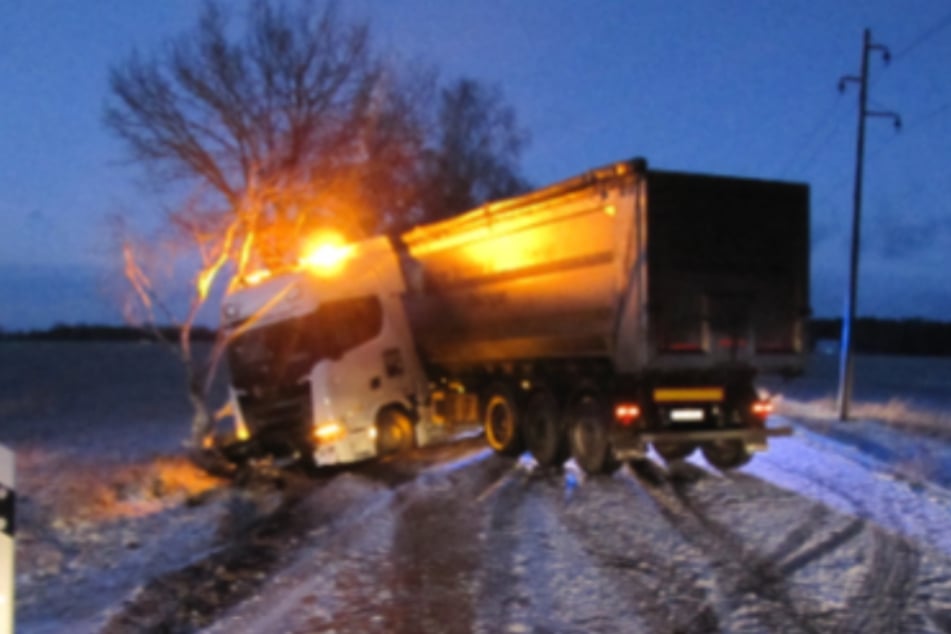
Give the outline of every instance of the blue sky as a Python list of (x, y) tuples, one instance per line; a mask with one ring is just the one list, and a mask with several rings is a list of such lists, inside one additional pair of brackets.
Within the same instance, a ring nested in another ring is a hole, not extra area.
[[(951, 249), (951, 71), (951, 7), (945, 1), (870, 2), (550, 0), (346, 0), (343, 13), (369, 18), (378, 45), (393, 55), (438, 66), (444, 78), (466, 75), (499, 84), (533, 139), (523, 158), (525, 175), (539, 186), (615, 160), (644, 155), (654, 167), (808, 182), (813, 200), (812, 305), (817, 316), (839, 315), (845, 291), (854, 163), (857, 91), (836, 92), (839, 76), (859, 73), (862, 29), (869, 26), (874, 40), (889, 46), (895, 58), (889, 67), (872, 58), (870, 107), (900, 111), (906, 127), (898, 135), (886, 120), (869, 120), (859, 308), (860, 315), (951, 319), (951, 287), (947, 281)], [(113, 0), (0, 0), (0, 133), (0, 328), (46, 327), (57, 322), (121, 322), (116, 259), (105, 218), (121, 210), (147, 210), (159, 204), (153, 195), (136, 185), (137, 172), (121, 165), (122, 149), (100, 123), (109, 66), (122, 61), (134, 48), (149, 51), (193, 24), (201, 6), (191, 0), (136, 2)]]

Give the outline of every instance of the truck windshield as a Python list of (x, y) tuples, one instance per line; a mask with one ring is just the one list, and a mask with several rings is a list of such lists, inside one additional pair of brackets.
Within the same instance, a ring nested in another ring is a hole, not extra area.
[(352, 349), (375, 338), (382, 329), (382, 308), (378, 297), (369, 296), (322, 303), (316, 310), (304, 315), (249, 330), (233, 340), (228, 346), (228, 363), (234, 386), (240, 389), (256, 385), (294, 385), (307, 375), (314, 364), (323, 359), (338, 359)]

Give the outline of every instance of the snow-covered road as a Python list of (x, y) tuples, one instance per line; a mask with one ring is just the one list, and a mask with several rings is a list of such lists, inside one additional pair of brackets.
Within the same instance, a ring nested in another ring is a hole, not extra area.
[[(176, 368), (147, 346), (50, 346), (22, 345), (0, 350), (0, 439), (17, 449), (21, 498), (17, 561), (17, 624), (19, 632), (323, 632), (951, 632), (951, 406), (942, 390), (951, 364), (918, 363), (901, 378), (926, 377), (925, 391), (880, 384), (854, 409), (869, 420), (839, 425), (828, 416), (829, 378), (820, 366), (785, 390), (784, 415), (797, 429), (736, 473), (720, 474), (697, 457), (671, 467), (656, 458), (606, 477), (587, 478), (570, 464), (561, 472), (542, 472), (527, 456), (515, 461), (494, 456), (477, 437), (392, 459), (314, 475), (287, 473), (235, 486), (200, 475), (183, 457), (178, 443), (188, 429)], [(891, 360), (872, 359), (882, 367), (867, 378), (897, 381)]]
[[(887, 468), (804, 430), (792, 438), (780, 440), (741, 471), (724, 475), (707, 468), (700, 459), (668, 467), (655, 460), (624, 468), (613, 477), (587, 478), (571, 466), (561, 472), (541, 472), (527, 456), (515, 462), (498, 458), (472, 441), (440, 449), (438, 456), (422, 450), (405, 461), (342, 472), (297, 499), (277, 525), (259, 529), (283, 533), (281, 553), (239, 596), (225, 592), (200, 606), (205, 616), (189, 622), (185, 609), (170, 610), (166, 625), (183, 630), (206, 624), (208, 632), (607, 632), (628, 631), (673, 632), (945, 632), (951, 630), (951, 560), (947, 490), (902, 481), (887, 474)], [(133, 631), (144, 607), (154, 615), (160, 594), (180, 608), (195, 584), (239, 579), (243, 572), (226, 558), (205, 570), (213, 580), (171, 576), (154, 581), (159, 595), (144, 592), (105, 631)], [(168, 592), (176, 579), (183, 583), (181, 590)]]

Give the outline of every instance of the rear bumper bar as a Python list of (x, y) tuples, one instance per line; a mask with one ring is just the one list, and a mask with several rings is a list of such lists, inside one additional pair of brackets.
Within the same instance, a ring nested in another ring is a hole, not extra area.
[(646, 431), (615, 435), (611, 440), (616, 459), (623, 460), (646, 457), (648, 443), (679, 443), (700, 444), (728, 440), (740, 440), (752, 451), (764, 451), (767, 447), (767, 438), (772, 437), (791, 436), (794, 432), (791, 426), (755, 429), (722, 429), (675, 431)]
[(637, 437), (644, 442), (712, 442), (722, 440), (742, 440), (749, 443), (764, 443), (768, 437), (791, 436), (794, 432), (791, 426), (757, 429), (726, 429), (679, 431), (646, 431), (638, 433)]

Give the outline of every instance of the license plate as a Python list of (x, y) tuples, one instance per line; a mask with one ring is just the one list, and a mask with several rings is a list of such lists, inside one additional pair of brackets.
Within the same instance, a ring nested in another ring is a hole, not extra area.
[(699, 422), (703, 421), (705, 417), (705, 413), (703, 409), (694, 409), (673, 409), (670, 413), (670, 418), (672, 422)]

